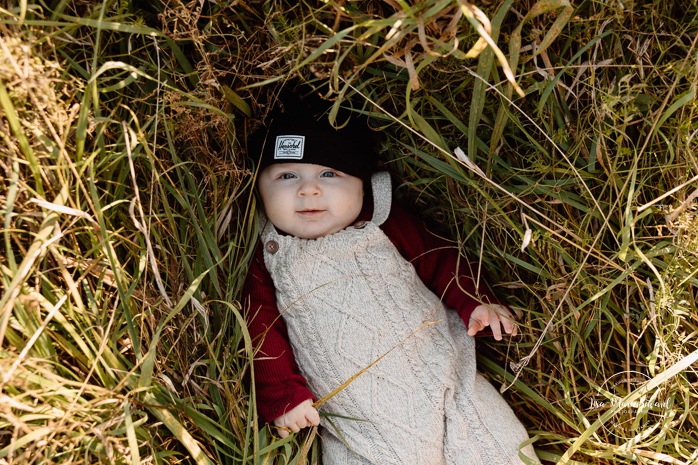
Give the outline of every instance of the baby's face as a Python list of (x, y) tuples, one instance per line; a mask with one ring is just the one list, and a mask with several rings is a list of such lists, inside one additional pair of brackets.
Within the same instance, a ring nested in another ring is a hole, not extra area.
[(285, 163), (268, 166), (259, 175), (258, 186), (266, 215), (275, 227), (288, 234), (307, 239), (314, 239), (338, 232), (354, 222), (362, 209), (363, 201), (363, 181), (358, 178), (325, 166), (301, 163)]

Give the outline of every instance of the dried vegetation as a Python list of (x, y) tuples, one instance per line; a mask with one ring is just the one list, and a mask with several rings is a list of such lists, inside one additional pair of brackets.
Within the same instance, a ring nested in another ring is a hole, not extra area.
[(696, 113), (698, 6), (694, 1), (667, 2), (530, 0), (470, 4), (464, 1), (176, 1), (160, 2), (76, 1), (33, 2), (0, 2), (0, 207), (3, 213), (0, 277), (0, 463), (303, 463), (317, 459), (317, 447), (306, 434), (280, 441), (259, 425), (247, 383), (251, 350), (238, 295), (255, 238), (253, 180), (254, 168), (245, 151), (247, 137), (259, 127), (284, 87), (300, 80), (327, 102), (327, 117), (338, 125), (363, 116), (382, 134), (381, 157), (398, 182), (397, 195), (452, 237), (469, 257), (479, 257), (480, 276), (523, 312), (520, 335), (499, 344), (480, 340), (480, 367), (505, 394), (536, 440), (534, 444), (545, 463), (596, 463), (688, 464), (698, 462), (696, 368), (698, 327), (695, 288), (698, 265), (698, 120)]

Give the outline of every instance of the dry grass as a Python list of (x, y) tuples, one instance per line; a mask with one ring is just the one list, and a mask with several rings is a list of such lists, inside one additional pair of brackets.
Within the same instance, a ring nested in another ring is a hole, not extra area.
[[(476, 8), (463, 2), (226, 2), (54, 2), (53, 6), (24, 1), (0, 3), (0, 154), (3, 251), (0, 255), (0, 463), (313, 463), (317, 456), (316, 444), (305, 455), (304, 436), (278, 441), (258, 425), (246, 381), (251, 350), (238, 296), (255, 237), (251, 184), (254, 166), (246, 158), (245, 143), (291, 78), (305, 81), (328, 101), (330, 120), (342, 109), (365, 115), (384, 136), (382, 157), (400, 183), (396, 194), (453, 237), (468, 257), (479, 257), (482, 277), (524, 313), (520, 335), (500, 344), (480, 340), (480, 367), (497, 384), (507, 387), (505, 395), (536, 438), (535, 446), (546, 463), (611, 463), (686, 464), (696, 462), (696, 277), (698, 266), (696, 68), (696, 2), (625, 2), (505, 1)], [(520, 96), (503, 69), (499, 53), (504, 53), (525, 96)], [(484, 34), (499, 45), (477, 54)], [(641, 406), (621, 409), (623, 400)]]

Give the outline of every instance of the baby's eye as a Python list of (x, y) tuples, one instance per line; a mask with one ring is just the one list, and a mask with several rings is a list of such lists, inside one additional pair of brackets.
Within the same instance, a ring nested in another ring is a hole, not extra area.
[(295, 174), (291, 173), (283, 173), (278, 177), (281, 179), (287, 180), (289, 179), (293, 179), (296, 177)]
[(335, 177), (337, 174), (335, 172), (331, 171), (326, 171), (321, 174), (321, 177)]

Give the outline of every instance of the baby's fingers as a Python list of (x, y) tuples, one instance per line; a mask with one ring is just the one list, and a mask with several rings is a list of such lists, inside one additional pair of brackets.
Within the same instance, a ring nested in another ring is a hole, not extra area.
[(493, 336), (498, 341), (502, 339), (503, 332), (515, 336), (517, 333), (517, 326), (513, 317), (509, 309), (505, 306), (497, 304), (481, 304), (475, 308), (469, 321), (468, 330), (468, 334), (472, 336), (489, 325)]
[(277, 430), (279, 435), (282, 439), (287, 437), (291, 432), (298, 433), (305, 425), (306, 421), (307, 420), (303, 419), (297, 422), (286, 422), (283, 424), (277, 424)]
[(500, 324), (500, 320), (499, 315), (493, 311), (490, 315), (490, 327), (494, 338), (498, 341), (502, 339), (502, 332)]
[(486, 327), (488, 323), (481, 320), (481, 319), (471, 316), (468, 327), (468, 335), (473, 336)]
[(501, 305), (495, 305), (492, 309), (496, 314), (497, 318), (501, 324), (507, 334), (514, 336), (517, 334), (517, 325), (511, 312), (509, 308)]
[(281, 439), (283, 439), (289, 436), (289, 430), (283, 427), (277, 426), (277, 433)]
[(306, 413), (306, 419), (308, 423), (306, 426), (318, 426), (320, 423), (320, 417), (318, 411), (314, 408), (313, 408)]
[(506, 333), (516, 337), (517, 331), (518, 326), (513, 320), (511, 316), (504, 315), (500, 315), (499, 319)]
[(296, 432), (300, 431), (301, 427), (296, 420), (292, 418), (287, 414), (274, 420), (274, 424), (276, 427), (280, 438), (285, 438), (292, 432), (296, 433)]

